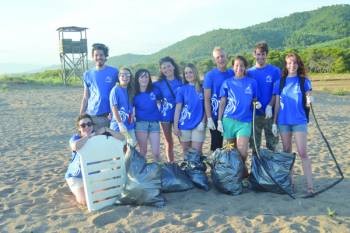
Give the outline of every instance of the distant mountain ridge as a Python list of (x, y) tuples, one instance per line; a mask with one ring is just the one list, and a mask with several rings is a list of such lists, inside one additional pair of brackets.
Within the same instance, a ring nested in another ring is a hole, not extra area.
[(221, 29), (215, 30), (199, 35), (189, 37), (150, 55), (125, 54), (123, 55), (110, 57), (108, 63), (114, 66), (156, 63), (162, 56), (171, 56), (180, 61), (194, 61), (211, 56), (211, 52), (214, 46), (221, 46), (230, 54), (251, 51), (255, 43), (262, 40), (266, 40), (272, 49), (301, 48), (305, 48), (311, 46), (315, 47), (334, 46), (340, 46), (343, 48), (350, 48), (349, 42), (350, 32), (350, 6), (349, 4), (322, 7), (316, 10), (296, 13), (280, 18), (276, 18), (270, 21), (251, 26), (241, 29)]

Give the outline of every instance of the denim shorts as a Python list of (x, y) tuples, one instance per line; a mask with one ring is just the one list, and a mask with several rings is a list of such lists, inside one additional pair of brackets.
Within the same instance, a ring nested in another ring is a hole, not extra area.
[(303, 132), (307, 133), (307, 124), (298, 124), (294, 125), (278, 125), (278, 128), (280, 133), (299, 132)]
[(136, 124), (135, 131), (148, 132), (160, 132), (160, 126), (158, 121), (137, 121)]

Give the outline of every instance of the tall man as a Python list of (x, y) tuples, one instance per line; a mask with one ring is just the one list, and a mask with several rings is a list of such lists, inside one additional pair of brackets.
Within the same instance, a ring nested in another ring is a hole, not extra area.
[(219, 47), (215, 47), (212, 54), (217, 67), (208, 72), (205, 76), (203, 85), (204, 89), (205, 110), (208, 122), (208, 128), (210, 129), (211, 137), (211, 150), (214, 151), (218, 148), (221, 148), (223, 144), (223, 137), (220, 131), (217, 130), (218, 111), (220, 100), (219, 94), (222, 83), (228, 78), (232, 77), (234, 74), (232, 69), (227, 69), (227, 57), (225, 51)]
[[(273, 96), (273, 87), (276, 81), (280, 79), (281, 73), (280, 69), (277, 67), (266, 63), (268, 52), (268, 46), (266, 42), (262, 41), (263, 42), (258, 42), (255, 46), (253, 55), (256, 61), (255, 66), (248, 69), (247, 75), (257, 81), (257, 87), (260, 94), (258, 101), (262, 104), (262, 108), (256, 112), (255, 124), (255, 128), (256, 140), (257, 148), (259, 149), (261, 144), (262, 130), (264, 130), (266, 142), (266, 147), (271, 150), (275, 151), (278, 141), (278, 137), (275, 137), (272, 132), (273, 117), (273, 109), (275, 102), (275, 96)], [(253, 154), (255, 154), (255, 151), (253, 139), (253, 134), (250, 139), (250, 146), (253, 150)]]
[(108, 116), (111, 112), (109, 100), (109, 95), (112, 88), (118, 80), (118, 69), (105, 65), (108, 55), (108, 47), (103, 44), (93, 44), (92, 49), (92, 58), (95, 63), (95, 67), (85, 72), (83, 77), (84, 87), (83, 98), (81, 104), (80, 110), (80, 114), (86, 113), (92, 116), (93, 121), (95, 124), (95, 129), (103, 127), (109, 127), (110, 121)]

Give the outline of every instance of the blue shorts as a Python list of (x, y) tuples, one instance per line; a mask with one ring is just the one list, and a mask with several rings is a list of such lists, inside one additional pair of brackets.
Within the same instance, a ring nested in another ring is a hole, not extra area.
[(297, 124), (295, 125), (278, 125), (279, 132), (283, 134), (283, 133), (298, 132), (303, 132), (307, 133), (307, 124)]
[(136, 124), (135, 131), (144, 132), (160, 132), (160, 128), (159, 123), (158, 121), (137, 121)]

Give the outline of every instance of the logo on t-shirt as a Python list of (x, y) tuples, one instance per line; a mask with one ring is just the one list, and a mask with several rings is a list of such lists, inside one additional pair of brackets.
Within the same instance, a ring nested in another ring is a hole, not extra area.
[(252, 89), (250, 84), (245, 90), (245, 94), (249, 94), (250, 96), (252, 93)]
[(272, 76), (268, 75), (267, 77), (266, 75), (266, 83), (271, 83), (272, 81)]
[(198, 93), (198, 98), (201, 100), (205, 99), (204, 98), (203, 93)]
[(154, 93), (152, 91), (149, 95), (151, 100), (156, 100), (156, 97)]
[(112, 82), (112, 78), (109, 76), (108, 75), (105, 79), (106, 84), (107, 83), (111, 83)]

